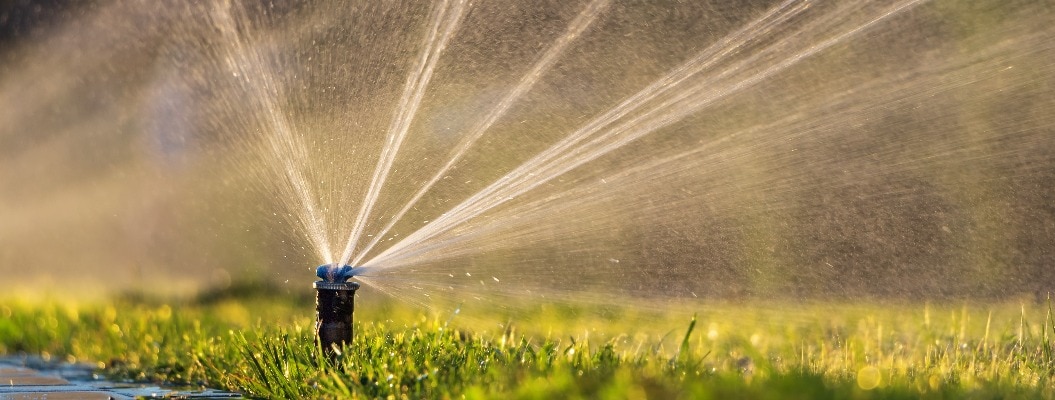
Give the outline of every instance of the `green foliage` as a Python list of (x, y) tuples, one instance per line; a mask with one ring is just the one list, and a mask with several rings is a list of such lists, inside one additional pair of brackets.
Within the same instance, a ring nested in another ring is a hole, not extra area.
[(809, 305), (780, 308), (726, 305), (678, 322), (655, 319), (655, 325), (682, 326), (666, 336), (641, 337), (624, 323), (609, 322), (616, 335), (566, 335), (584, 326), (598, 326), (601, 321), (554, 321), (568, 324), (565, 331), (549, 335), (517, 334), (509, 327), (498, 334), (454, 329), (440, 319), (418, 318), (411, 323), (359, 321), (353, 345), (343, 348), (333, 363), (320, 355), (313, 341), (310, 315), (292, 305), (258, 298), (239, 303), (233, 299), (179, 305), (121, 300), (109, 305), (66, 305), (55, 303), (0, 302), (0, 354), (30, 353), (58, 360), (92, 362), (114, 378), (237, 390), (254, 397), (281, 398), (592, 398), (714, 398), (899, 398), (1002, 397), (1051, 398), (1055, 393), (1055, 347), (1051, 305), (994, 306), (988, 309), (908, 307), (921, 312), (905, 312), (904, 307)]

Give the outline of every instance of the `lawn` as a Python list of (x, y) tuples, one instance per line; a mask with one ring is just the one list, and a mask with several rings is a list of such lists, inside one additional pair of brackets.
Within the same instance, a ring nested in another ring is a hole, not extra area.
[(573, 307), (538, 307), (506, 315), (466, 315), (424, 310), (384, 301), (368, 302), (357, 311), (357, 336), (332, 364), (319, 356), (312, 339), (313, 309), (308, 295), (271, 296), (264, 287), (205, 294), (193, 299), (161, 299), (125, 295), (103, 302), (75, 303), (59, 300), (0, 299), (0, 354), (32, 354), (53, 360), (95, 363), (110, 378), (235, 390), (254, 397), (291, 398), (313, 397), (366, 398), (774, 398), (1054, 398), (1055, 365), (1051, 311), (1049, 302), (954, 303), (884, 302), (848, 304), (839, 302), (680, 304), (662, 312), (627, 309)]

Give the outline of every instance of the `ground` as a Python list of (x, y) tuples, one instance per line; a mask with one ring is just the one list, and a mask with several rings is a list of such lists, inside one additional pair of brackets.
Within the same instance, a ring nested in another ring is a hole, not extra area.
[(388, 303), (357, 311), (357, 336), (332, 365), (317, 354), (312, 335), (313, 311), (310, 298), (299, 296), (273, 296), (248, 290), (233, 296), (211, 294), (188, 300), (119, 296), (109, 301), (83, 303), (55, 300), (0, 299), (0, 355), (28, 354), (54, 360), (95, 363), (110, 378), (225, 389), (259, 397), (472, 398), (863, 398), (1055, 398), (1055, 359), (1050, 306), (1045, 302), (1026, 301), (934, 303), (914, 302), (848, 304), (844, 302), (713, 304), (706, 307), (679, 305), (663, 312), (574, 306), (544, 307), (505, 316), (456, 317)]

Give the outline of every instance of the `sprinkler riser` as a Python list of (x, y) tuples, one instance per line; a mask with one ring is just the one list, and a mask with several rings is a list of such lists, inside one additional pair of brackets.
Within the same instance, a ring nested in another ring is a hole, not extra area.
[(317, 320), (315, 328), (316, 334), (316, 344), (322, 348), (324, 354), (332, 358), (336, 355), (334, 349), (350, 344), (354, 335), (353, 324), (354, 300), (355, 292), (360, 286), (355, 282), (342, 282), (338, 283), (332, 282), (318, 281), (313, 285), (317, 291), (316, 302), (316, 312)]

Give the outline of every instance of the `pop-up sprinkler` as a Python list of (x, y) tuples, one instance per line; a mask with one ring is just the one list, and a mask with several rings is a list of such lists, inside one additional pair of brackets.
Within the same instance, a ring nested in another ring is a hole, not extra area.
[(316, 335), (316, 341), (326, 355), (332, 359), (337, 355), (335, 349), (351, 343), (353, 335), (353, 323), (354, 299), (355, 291), (361, 286), (355, 282), (347, 282), (354, 274), (353, 267), (346, 265), (338, 267), (334, 264), (327, 264), (317, 267), (317, 276), (322, 280), (314, 282), (313, 286), (317, 291), (316, 308), (317, 312)]

